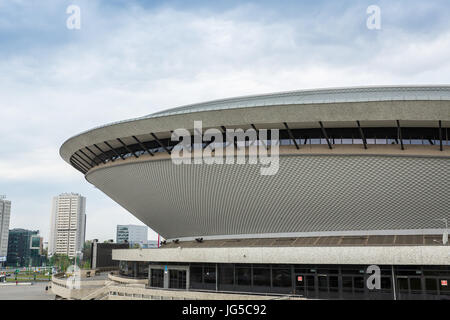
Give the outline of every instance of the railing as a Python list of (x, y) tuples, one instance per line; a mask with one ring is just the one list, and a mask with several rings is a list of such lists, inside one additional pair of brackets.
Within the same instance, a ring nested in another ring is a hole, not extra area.
[(244, 293), (238, 292), (228, 293), (212, 291), (210, 292), (167, 289), (144, 288), (120, 285), (111, 285), (109, 288), (108, 299), (113, 300), (133, 299), (144, 300), (271, 300), (275, 299), (284, 300), (301, 300), (305, 298), (297, 296), (287, 295), (268, 294), (264, 295), (252, 293)]
[(108, 274), (108, 279), (115, 282), (125, 284), (144, 284), (144, 285), (148, 283), (148, 279), (147, 278), (143, 279), (129, 278), (121, 276), (116, 275)]
[(278, 294), (242, 292), (224, 292), (201, 290), (168, 289), (150, 287), (146, 286), (147, 280), (141, 279), (131, 279), (119, 277), (109, 274), (107, 280), (94, 280), (80, 281), (80, 288), (72, 288), (67, 285), (67, 278), (55, 277), (52, 278), (52, 290), (58, 296), (65, 299), (96, 300), (120, 300), (124, 299), (155, 300), (206, 300), (213, 299), (228, 300), (232, 299), (239, 300), (255, 300), (259, 299), (266, 300), (277, 299), (275, 300), (298, 299), (302, 297), (283, 294)]
[(96, 280), (91, 278), (87, 279), (77, 278), (73, 283), (69, 282), (74, 279), (72, 278), (61, 277), (65, 274), (62, 273), (52, 276), (51, 289), (54, 294), (58, 297), (66, 299), (81, 299), (86, 296), (90, 294), (94, 291), (98, 291), (105, 287), (106, 279)]

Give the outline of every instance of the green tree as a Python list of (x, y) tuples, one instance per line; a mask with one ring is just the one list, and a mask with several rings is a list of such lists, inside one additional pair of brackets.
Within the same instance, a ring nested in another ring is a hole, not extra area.
[(83, 261), (82, 268), (85, 269), (91, 269), (91, 266), (90, 259), (88, 260)]
[(58, 267), (62, 272), (65, 272), (67, 269), (67, 267), (74, 263), (74, 259), (69, 258), (67, 255), (59, 254), (54, 254), (50, 259), (49, 261), (51, 265)]
[(83, 269), (90, 269), (91, 261), (92, 241), (93, 240), (88, 240), (84, 243), (82, 251), (83, 255), (80, 265)]

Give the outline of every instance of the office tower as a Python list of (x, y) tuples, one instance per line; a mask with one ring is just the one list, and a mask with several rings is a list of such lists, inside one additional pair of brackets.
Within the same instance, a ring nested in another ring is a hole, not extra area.
[(9, 230), (8, 251), (7, 256), (7, 266), (41, 266), (45, 259), (42, 255), (42, 242), (43, 238), (39, 236), (39, 230), (29, 230), (18, 228)]
[(11, 202), (8, 200), (6, 200), (6, 196), (0, 194), (0, 265), (4, 265), (6, 261), (7, 253), (8, 249), (9, 227), (10, 220)]
[(76, 253), (82, 250), (85, 239), (86, 216), (85, 212), (86, 202), (86, 198), (76, 193), (64, 193), (53, 198), (53, 202), (51, 219), (49, 243), (49, 256), (57, 254), (67, 255), (72, 258), (75, 257)]

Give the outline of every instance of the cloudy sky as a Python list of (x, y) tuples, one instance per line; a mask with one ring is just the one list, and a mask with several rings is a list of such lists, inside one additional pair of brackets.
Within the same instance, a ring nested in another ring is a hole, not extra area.
[[(201, 101), (242, 95), (322, 87), (410, 84), (450, 84), (450, 6), (447, 1), (324, 1), (252, 1), (139, 1), (87, 0), (55, 1), (0, 0), (0, 192), (12, 201), (11, 227), (39, 229), (47, 240), (52, 197), (63, 192), (77, 192), (87, 197), (87, 239), (98, 238), (102, 240), (115, 238), (116, 224), (143, 224), (87, 182), (81, 174), (63, 161), (59, 155), (59, 148), (66, 139), (80, 132), (105, 123), (141, 116), (168, 108)], [(368, 6), (374, 4), (381, 8), (381, 30), (369, 30), (366, 25)], [(77, 4), (81, 13), (81, 29), (68, 29), (66, 8)]]

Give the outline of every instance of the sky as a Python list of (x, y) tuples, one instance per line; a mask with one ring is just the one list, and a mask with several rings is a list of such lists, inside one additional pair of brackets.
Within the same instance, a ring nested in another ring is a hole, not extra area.
[[(245, 95), (314, 88), (377, 85), (450, 84), (450, 4), (443, 0), (416, 1), (324, 1), (206, 1), (70, 0), (0, 0), (0, 194), (5, 194), (12, 203), (10, 228), (38, 229), (48, 239), (52, 197), (65, 192), (75, 192), (87, 197), (87, 222), (86, 239), (115, 239), (116, 224), (143, 224), (128, 212), (86, 181), (82, 174), (63, 161), (59, 155), (59, 148), (65, 140), (85, 130), (111, 122), (142, 116), (169, 108), (202, 101)], [(368, 29), (366, 8), (376, 4), (380, 9), (380, 29)], [(66, 9), (75, 4), (80, 10), (80, 29), (67, 28), (67, 21), (73, 14)], [(155, 232), (149, 232), (149, 239), (156, 239)]]

